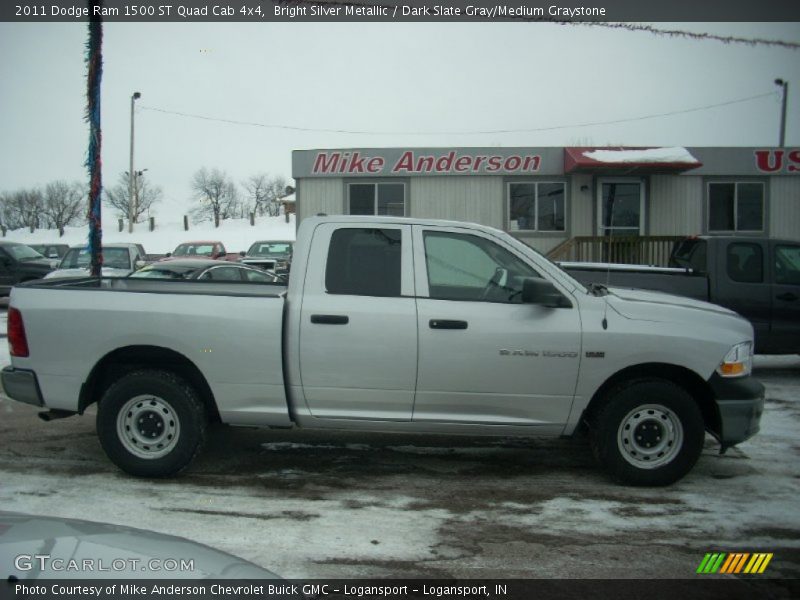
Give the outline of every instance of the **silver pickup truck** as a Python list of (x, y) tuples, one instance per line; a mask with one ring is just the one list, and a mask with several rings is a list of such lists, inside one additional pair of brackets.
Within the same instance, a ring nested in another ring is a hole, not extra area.
[(124, 279), (93, 279), (35, 282), (12, 289), (7, 329), (13, 364), (2, 371), (4, 392), (13, 399), (46, 408), (44, 420), (81, 413), (97, 402), (97, 431), (105, 452), (123, 471), (140, 476), (170, 476), (186, 468), (201, 448), (208, 424), (217, 421), (238, 426), (290, 427), (499, 436), (569, 436), (587, 429), (597, 458), (615, 480), (633, 485), (666, 485), (690, 471), (700, 455), (706, 430), (718, 439), (723, 450), (756, 434), (764, 404), (764, 387), (751, 377), (753, 332), (750, 324), (729, 310), (699, 301), (657, 293), (582, 285), (526, 245), (501, 231), (473, 224), (384, 217), (339, 216), (307, 218), (299, 228), (289, 285)]

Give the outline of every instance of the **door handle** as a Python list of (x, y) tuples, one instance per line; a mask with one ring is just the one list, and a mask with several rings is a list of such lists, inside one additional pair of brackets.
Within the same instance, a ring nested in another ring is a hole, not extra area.
[(341, 325), (345, 325), (349, 323), (349, 317), (344, 315), (328, 315), (312, 314), (311, 317), (311, 323), (318, 324)]
[(468, 325), (468, 322), (460, 320), (453, 320), (431, 319), (429, 322), (429, 327), (432, 329), (461, 329), (459, 330), (467, 329)]
[(787, 301), (794, 301), (798, 299), (797, 295), (791, 292), (784, 292), (786, 293), (778, 294), (776, 297), (777, 299)]

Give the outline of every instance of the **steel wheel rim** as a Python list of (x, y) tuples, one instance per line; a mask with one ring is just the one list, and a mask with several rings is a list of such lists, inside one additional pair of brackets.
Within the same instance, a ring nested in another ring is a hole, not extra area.
[(623, 418), (619, 426), (617, 438), (619, 450), (622, 456), (629, 464), (642, 469), (655, 469), (671, 462), (679, 452), (683, 443), (683, 427), (677, 414), (667, 407), (659, 404), (646, 404), (633, 409)]
[(178, 441), (180, 433), (180, 423), (172, 406), (162, 398), (148, 394), (134, 397), (127, 401), (118, 414), (117, 421), (117, 434), (125, 450), (140, 458), (149, 459), (157, 459), (163, 457), (173, 450)]

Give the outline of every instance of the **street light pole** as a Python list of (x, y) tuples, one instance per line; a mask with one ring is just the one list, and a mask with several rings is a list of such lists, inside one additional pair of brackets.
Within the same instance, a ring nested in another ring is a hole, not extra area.
[(134, 187), (134, 192), (132, 198), (133, 213), (134, 217), (138, 214), (139, 200), (139, 192), (141, 188), (141, 180), (144, 176), (144, 172), (148, 170), (147, 168), (140, 170), (135, 172)]
[(782, 88), (782, 105), (780, 127), (779, 147), (785, 147), (785, 136), (786, 118), (787, 106), (788, 86), (788, 82), (779, 78), (773, 82), (778, 86)]
[(135, 191), (134, 189), (135, 185), (134, 180), (135, 176), (134, 165), (134, 101), (142, 96), (139, 92), (134, 92), (131, 97), (130, 144), (130, 155), (129, 182), (129, 233), (133, 233), (133, 225), (135, 217), (134, 195)]

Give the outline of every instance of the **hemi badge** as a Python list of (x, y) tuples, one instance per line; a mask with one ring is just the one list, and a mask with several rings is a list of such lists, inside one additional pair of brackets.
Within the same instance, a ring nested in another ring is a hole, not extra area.
[(604, 358), (605, 356), (605, 352), (593, 352), (587, 351), (584, 355), (588, 358)]

